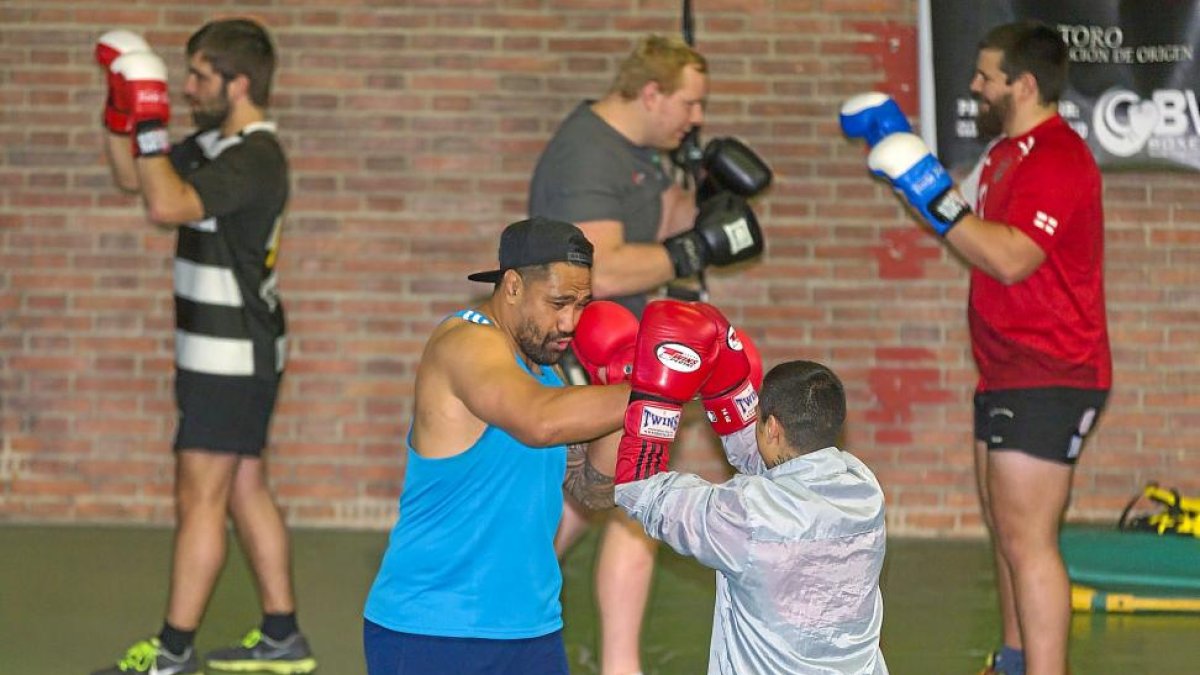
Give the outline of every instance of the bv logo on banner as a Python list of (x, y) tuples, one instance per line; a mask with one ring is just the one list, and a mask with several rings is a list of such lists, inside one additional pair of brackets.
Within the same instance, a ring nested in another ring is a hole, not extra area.
[(923, 52), (930, 61), (922, 70), (922, 88), (932, 87), (933, 97), (924, 96), (926, 105), (932, 102), (933, 114), (923, 110), (922, 120), (935, 131), (925, 135), (936, 145), (940, 160), (956, 169), (973, 163), (989, 139), (978, 137), (975, 121), (978, 110), (969, 90), (980, 39), (995, 25), (1028, 18), (1040, 20), (1058, 29), (1069, 49), (1068, 84), (1058, 111), (1088, 143), (1102, 168), (1181, 168), (1200, 171), (1200, 109), (1196, 93), (1200, 88), (1200, 71), (1195, 60), (1195, 36), (1200, 35), (1200, 0), (1059, 0), (1052, 3), (1016, 0), (924, 0), (921, 30)]
[(1186, 165), (1200, 153), (1200, 115), (1194, 90), (1155, 90), (1149, 100), (1142, 100), (1137, 93), (1118, 87), (1106, 91), (1097, 101), (1093, 110), (1092, 125), (1098, 144), (1111, 155), (1124, 158), (1145, 154), (1151, 157), (1172, 160)]

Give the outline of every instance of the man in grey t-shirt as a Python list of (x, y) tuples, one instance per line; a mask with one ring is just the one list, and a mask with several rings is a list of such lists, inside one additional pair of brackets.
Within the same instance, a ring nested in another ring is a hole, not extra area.
[[(642, 38), (620, 67), (610, 90), (601, 100), (582, 102), (564, 121), (541, 155), (530, 184), (529, 215), (574, 222), (595, 247), (592, 280), (594, 298), (616, 300), (640, 316), (649, 295), (675, 279), (694, 276), (708, 265), (726, 264), (749, 258), (761, 250), (761, 233), (749, 207), (731, 194), (697, 209), (695, 193), (673, 182), (664, 154), (678, 147), (691, 129), (703, 123), (703, 106), (709, 89), (705, 58), (679, 39), (651, 35)], [(639, 637), (657, 544), (646, 537), (641, 527), (618, 510), (611, 510), (597, 565), (597, 593), (602, 633), (602, 674), (624, 675), (640, 672)], [(611, 506), (612, 485), (610, 476), (616, 459), (616, 435), (592, 442), (585, 458), (581, 447), (573, 448), (570, 460), (568, 485), (581, 485)], [(556, 544), (560, 555), (586, 528), (586, 515), (568, 499)], [(582, 498), (585, 507), (600, 508), (597, 501)], [(729, 231), (741, 232), (746, 236), (729, 238)]]
[[(529, 207), (530, 214), (554, 214), (554, 218), (577, 223), (594, 243), (604, 247), (606, 272), (598, 272), (595, 296), (617, 300), (639, 316), (646, 303), (646, 295), (675, 277), (666, 249), (660, 242), (669, 235), (690, 229), (695, 215), (693, 194), (680, 188), (667, 173), (658, 147), (636, 144), (602, 116), (603, 102), (582, 102), (565, 119), (540, 158), (531, 183)], [(701, 114), (698, 104), (679, 124), (685, 132)], [(702, 96), (704, 76), (696, 74), (697, 94)]]

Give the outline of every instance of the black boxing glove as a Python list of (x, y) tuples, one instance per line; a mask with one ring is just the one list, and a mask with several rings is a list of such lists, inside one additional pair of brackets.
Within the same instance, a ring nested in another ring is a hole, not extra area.
[(773, 177), (771, 170), (759, 156), (737, 139), (730, 137), (712, 139), (704, 148), (701, 166), (705, 173), (705, 180), (700, 190), (708, 194), (700, 194), (700, 203), (720, 191), (726, 190), (745, 198), (750, 198), (759, 194), (768, 187)]
[(677, 278), (694, 275), (710, 265), (723, 266), (750, 259), (761, 254), (764, 246), (763, 234), (753, 211), (744, 199), (730, 192), (721, 192), (701, 204), (693, 229), (670, 238), (663, 242), (674, 267)]
[(703, 150), (699, 141), (699, 127), (692, 127), (678, 146), (669, 152), (668, 156), (673, 165), (682, 172), (687, 179), (695, 179), (701, 171), (703, 159)]

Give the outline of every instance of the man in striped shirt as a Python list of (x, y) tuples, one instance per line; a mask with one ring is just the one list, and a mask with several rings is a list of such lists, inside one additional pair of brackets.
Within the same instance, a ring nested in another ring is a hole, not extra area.
[(173, 148), (165, 131), (170, 115), (164, 63), (138, 35), (124, 31), (107, 32), (98, 42), (95, 56), (108, 73), (109, 91), (105, 114), (108, 158), (117, 187), (142, 196), (148, 218), (158, 225), (175, 226), (178, 234), (174, 267), (177, 427), (175, 439), (177, 528), (166, 617), (159, 635), (136, 643), (114, 668), (97, 672), (184, 675), (201, 672), (193, 638), (226, 557), (226, 518), (229, 513), (257, 581), (264, 619), (238, 646), (211, 652), (205, 659), (210, 670), (268, 670), (293, 673), (311, 673), (317, 665), (296, 623), (288, 536), (282, 516), (268, 488), (262, 456), (285, 362), (285, 321), (275, 284), (281, 217), (288, 195), (288, 162), (265, 114), (276, 60), (270, 38), (259, 24), (242, 18), (210, 22), (188, 39), (188, 72), (184, 92), (198, 130)]

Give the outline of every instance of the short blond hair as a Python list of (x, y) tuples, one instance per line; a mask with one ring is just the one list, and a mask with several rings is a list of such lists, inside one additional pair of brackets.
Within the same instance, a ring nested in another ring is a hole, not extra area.
[(707, 63), (703, 56), (680, 38), (652, 34), (641, 38), (632, 52), (621, 64), (610, 91), (619, 95), (627, 101), (637, 97), (640, 91), (647, 83), (656, 82), (663, 93), (668, 95), (673, 93), (681, 86), (683, 70), (690, 65), (701, 73), (707, 73)]

